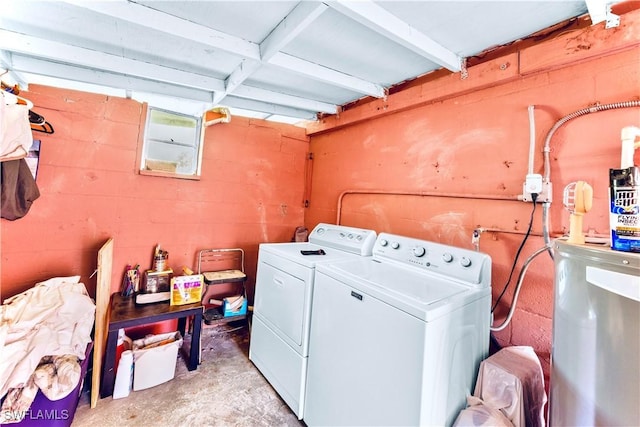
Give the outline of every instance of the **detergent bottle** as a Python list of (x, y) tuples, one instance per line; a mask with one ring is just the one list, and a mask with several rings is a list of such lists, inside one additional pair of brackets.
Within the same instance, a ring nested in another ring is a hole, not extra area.
[(640, 128), (630, 126), (622, 129), (621, 134), (622, 145), (621, 156), (621, 164), (619, 169), (610, 169), (610, 189), (609, 193), (610, 211), (611, 249), (628, 252), (640, 252), (640, 168), (634, 164), (634, 152), (640, 146), (640, 142), (636, 142), (636, 138), (640, 137)]

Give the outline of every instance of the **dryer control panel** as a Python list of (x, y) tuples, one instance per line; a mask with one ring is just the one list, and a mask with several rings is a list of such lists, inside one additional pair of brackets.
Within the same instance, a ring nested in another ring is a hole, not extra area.
[(385, 233), (380, 233), (374, 245), (373, 254), (374, 258), (381, 262), (392, 262), (415, 267), (421, 270), (443, 275), (448, 278), (483, 287), (490, 286), (491, 280), (491, 260), (489, 255), (471, 250), (413, 238)]
[(374, 230), (362, 229), (339, 225), (323, 223), (319, 223), (309, 235), (309, 242), (321, 246), (333, 248), (363, 256), (371, 256), (376, 239), (376, 233)]

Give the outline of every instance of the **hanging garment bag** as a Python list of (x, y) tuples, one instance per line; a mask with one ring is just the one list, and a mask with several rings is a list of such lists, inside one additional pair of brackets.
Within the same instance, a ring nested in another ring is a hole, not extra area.
[(10, 220), (15, 220), (21, 218), (26, 215), (32, 204), (40, 195), (39, 191), (30, 169), (24, 159), (0, 162), (0, 217)]

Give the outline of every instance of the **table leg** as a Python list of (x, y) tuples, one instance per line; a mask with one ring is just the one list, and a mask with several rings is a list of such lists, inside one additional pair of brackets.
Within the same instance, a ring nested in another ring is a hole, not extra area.
[(192, 328), (192, 332), (188, 368), (189, 371), (196, 370), (198, 366), (200, 357), (200, 338), (202, 322), (202, 310), (198, 314), (194, 315)]
[(104, 398), (112, 395), (113, 393), (115, 378), (115, 365), (118, 330), (108, 332), (104, 363), (103, 364), (103, 371), (100, 394), (102, 398)]
[(185, 337), (186, 329), (186, 323), (187, 317), (179, 317), (177, 321), (177, 327), (182, 337)]

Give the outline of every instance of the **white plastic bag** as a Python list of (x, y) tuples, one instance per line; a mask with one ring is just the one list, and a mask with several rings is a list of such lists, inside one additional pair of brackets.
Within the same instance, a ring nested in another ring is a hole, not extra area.
[(504, 348), (481, 363), (473, 397), (468, 398), (469, 407), (462, 411), (456, 421), (457, 426), (512, 425), (516, 427), (545, 427), (544, 408), (547, 398), (544, 388), (544, 376), (539, 360), (532, 348), (527, 346), (515, 346)]
[(468, 396), (467, 401), (468, 407), (460, 412), (454, 424), (457, 427), (483, 426), (490, 427), (513, 427), (513, 425), (499, 410), (494, 409), (487, 405), (480, 399), (474, 396)]

